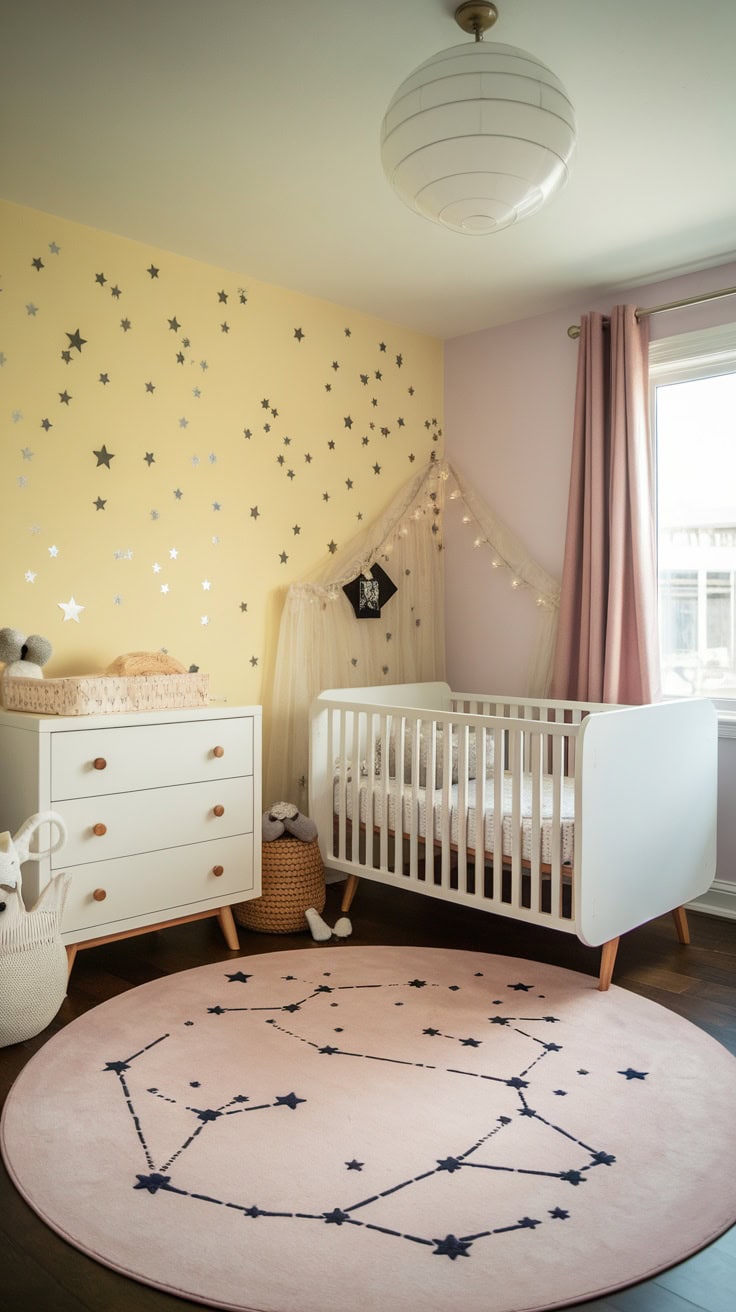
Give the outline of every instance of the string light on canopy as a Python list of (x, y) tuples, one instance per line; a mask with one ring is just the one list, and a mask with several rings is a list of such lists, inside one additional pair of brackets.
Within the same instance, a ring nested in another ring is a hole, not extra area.
[(535, 213), (566, 183), (576, 138), (574, 109), (561, 81), (538, 58), (516, 47), (483, 41), (484, 33), (499, 17), (495, 4), (467, 1), (455, 11), (455, 22), (476, 39), (439, 52), (416, 68), (397, 90), (386, 111), (381, 130), (382, 163), (388, 179), (400, 198), (414, 211), (457, 232), (474, 236), (495, 232)]

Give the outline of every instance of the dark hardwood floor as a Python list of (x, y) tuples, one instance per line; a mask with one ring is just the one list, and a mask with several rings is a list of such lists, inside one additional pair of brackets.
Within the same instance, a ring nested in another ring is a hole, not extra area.
[[(163, 975), (242, 955), (307, 947), (320, 952), (338, 951), (350, 944), (390, 944), (440, 946), (532, 958), (597, 976), (598, 953), (583, 946), (573, 936), (545, 930), (364, 882), (352, 908), (353, 938), (324, 945), (313, 943), (308, 934), (266, 935), (240, 930), (241, 954), (227, 951), (215, 921), (203, 921), (80, 952), (76, 960), (67, 997), (54, 1023), (33, 1041), (0, 1050), (0, 1098), (3, 1102), (20, 1069), (53, 1033), (90, 1008), (126, 990)], [(2, 1169), (0, 1180), (0, 1311), (5, 1312), (180, 1312), (201, 1306), (133, 1282), (84, 1256), (47, 1228), (22, 1200)], [(621, 943), (613, 983), (647, 997), (694, 1022), (736, 1055), (736, 922), (690, 914), (692, 942), (688, 948), (678, 944), (670, 916), (630, 933)], [(588, 1312), (733, 1312), (736, 1307), (736, 1228), (687, 1261), (652, 1280), (579, 1307)], [(331, 924), (339, 913), (340, 886), (330, 886), (325, 916)], [(348, 1297), (345, 1312), (353, 1312)]]

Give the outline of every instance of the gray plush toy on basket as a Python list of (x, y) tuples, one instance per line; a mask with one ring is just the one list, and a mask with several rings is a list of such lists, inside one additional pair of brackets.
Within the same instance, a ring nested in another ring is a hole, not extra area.
[(317, 825), (290, 803), (281, 801), (265, 811), (262, 818), (262, 892), (260, 897), (233, 906), (234, 919), (247, 928), (264, 932), (285, 933), (309, 929), (315, 941), (324, 942), (334, 937), (347, 938), (353, 930), (348, 917), (341, 917), (332, 930), (320, 916), (326, 901), (324, 870), (317, 838)]

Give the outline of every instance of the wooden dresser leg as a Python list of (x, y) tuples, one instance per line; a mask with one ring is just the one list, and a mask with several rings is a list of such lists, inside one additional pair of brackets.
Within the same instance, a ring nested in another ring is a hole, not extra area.
[(76, 944), (66, 945), (66, 949), (68, 972), (68, 978), (70, 977), (77, 953), (78, 948)]
[(347, 878), (343, 894), (341, 906), (341, 911), (346, 914), (349, 911), (359, 883), (359, 877), (351, 873)]
[(684, 906), (680, 906), (672, 910), (673, 918), (679, 942), (683, 944), (690, 944), (690, 936), (689, 927), (686, 910)]
[(617, 953), (619, 944), (619, 937), (617, 937), (603, 944), (601, 951), (601, 955), (598, 991), (607, 991), (610, 986)]
[(220, 926), (228, 948), (236, 951), (240, 949), (239, 939), (232, 911), (230, 906), (226, 905), (218, 909), (217, 915)]

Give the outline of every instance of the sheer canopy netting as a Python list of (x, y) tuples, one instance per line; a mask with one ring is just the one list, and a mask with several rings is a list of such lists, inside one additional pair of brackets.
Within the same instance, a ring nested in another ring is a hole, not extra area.
[[(461, 498), (475, 533), (511, 571), (518, 584), (535, 590), (542, 620), (530, 691), (543, 694), (549, 677), (559, 596), (558, 583), (533, 562), (519, 542), (445, 462), (433, 461), (398, 493), (382, 515), (315, 574), (288, 589), (281, 618), (268, 716), (264, 806), (286, 799), (308, 811), (307, 781), (309, 708), (316, 695), (325, 689), (427, 681), (445, 678), (443, 518), (446, 495)], [(379, 566), (397, 588), (374, 618), (359, 618), (343, 588), (357, 578), (370, 579), (373, 566)]]

